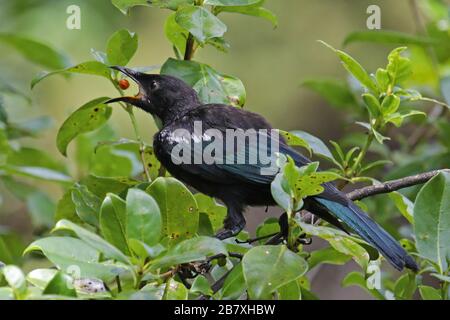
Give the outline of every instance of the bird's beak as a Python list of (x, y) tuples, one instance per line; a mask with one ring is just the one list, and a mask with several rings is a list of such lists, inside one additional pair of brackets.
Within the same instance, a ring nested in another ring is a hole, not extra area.
[(137, 95), (133, 96), (126, 96), (114, 98), (109, 100), (104, 103), (108, 104), (116, 102), (122, 102), (129, 103), (135, 105), (142, 101), (143, 96), (144, 97), (145, 93), (144, 89), (142, 85), (142, 82), (144, 74), (125, 67), (119, 66), (111, 66), (110, 68), (121, 72), (125, 75), (132, 79), (138, 86), (139, 88), (139, 92)]

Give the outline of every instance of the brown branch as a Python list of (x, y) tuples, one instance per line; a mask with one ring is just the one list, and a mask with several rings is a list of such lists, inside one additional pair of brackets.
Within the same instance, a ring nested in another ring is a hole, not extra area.
[(360, 200), (367, 197), (379, 194), (389, 193), (400, 189), (416, 185), (425, 183), (441, 172), (449, 172), (450, 174), (450, 169), (443, 169), (441, 170), (436, 170), (415, 175), (406, 177), (399, 179), (390, 181), (361, 188), (350, 192), (346, 194), (348, 198), (354, 201), (356, 200)]
[(186, 43), (185, 53), (184, 58), (184, 60), (188, 60), (186, 61), (192, 60), (194, 52), (194, 47), (195, 41), (193, 36), (190, 32), (189, 34)]

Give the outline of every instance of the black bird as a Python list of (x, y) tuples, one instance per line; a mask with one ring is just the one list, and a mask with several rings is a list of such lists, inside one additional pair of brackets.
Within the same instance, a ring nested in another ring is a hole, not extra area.
[[(270, 124), (260, 115), (224, 104), (202, 104), (195, 90), (178, 78), (166, 75), (146, 74), (122, 67), (111, 67), (120, 71), (137, 83), (139, 87), (139, 93), (135, 96), (121, 97), (109, 100), (107, 103), (122, 101), (133, 105), (149, 113), (160, 122), (160, 130), (154, 137), (153, 146), (157, 158), (173, 176), (201, 192), (221, 200), (228, 207), (228, 213), (224, 223), (224, 230), (217, 235), (221, 240), (235, 235), (241, 231), (245, 225), (243, 214), (246, 206), (266, 206), (276, 204), (271, 194), (271, 184), (276, 174), (260, 174), (263, 167), (260, 163), (252, 164), (220, 163), (204, 164), (175, 163), (172, 154), (173, 148), (181, 142), (198, 143), (203, 136), (187, 138), (196, 141), (184, 141), (177, 132), (181, 129), (193, 134), (195, 121), (201, 121), (203, 132), (214, 128), (225, 135), (227, 129), (272, 129)], [(363, 239), (375, 247), (396, 269), (401, 270), (405, 267), (414, 270), (418, 269), (415, 262), (398, 243), (398, 242), (367, 215), (331, 183), (324, 183), (324, 193), (305, 199), (305, 206), (307, 210), (338, 227), (343, 228), (341, 221)], [(310, 160), (292, 149), (280, 137), (279, 141), (279, 152), (290, 156), (299, 167), (310, 163)], [(245, 153), (262, 147), (259, 140), (243, 149), (234, 149), (234, 153)], [(192, 155), (199, 151), (192, 150)], [(203, 149), (206, 144), (202, 141)]]

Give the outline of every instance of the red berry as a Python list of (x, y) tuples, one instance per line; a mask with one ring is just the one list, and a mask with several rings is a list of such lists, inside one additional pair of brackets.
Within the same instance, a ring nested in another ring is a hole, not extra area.
[(118, 83), (120, 88), (123, 90), (124, 90), (128, 89), (130, 85), (128, 81), (129, 80), (124, 79), (120, 79)]

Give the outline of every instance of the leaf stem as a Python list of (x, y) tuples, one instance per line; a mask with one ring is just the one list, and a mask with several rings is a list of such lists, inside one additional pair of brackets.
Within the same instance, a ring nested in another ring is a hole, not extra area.
[(366, 141), (363, 147), (355, 160), (350, 172), (350, 176), (353, 177), (359, 175), (359, 171), (358, 167), (360, 166), (368, 151), (373, 141), (374, 137), (374, 134), (371, 130), (368, 134)]
[[(145, 149), (145, 144), (141, 137), (138, 126), (136, 118), (134, 113), (133, 106), (127, 103), (120, 103), (121, 105), (128, 114), (129, 116), (134, 130), (135, 136), (139, 144), (139, 152), (145, 176), (148, 182), (152, 181), (150, 174), (146, 165), (144, 153)], [(123, 90), (118, 86), (117, 82), (112, 79), (111, 80), (111, 81), (114, 86), (120, 94), (122, 96), (124, 96)]]

